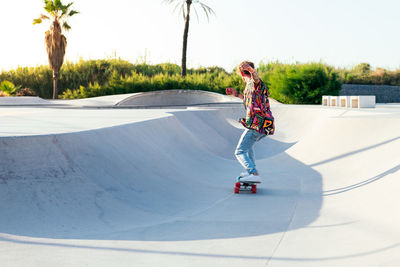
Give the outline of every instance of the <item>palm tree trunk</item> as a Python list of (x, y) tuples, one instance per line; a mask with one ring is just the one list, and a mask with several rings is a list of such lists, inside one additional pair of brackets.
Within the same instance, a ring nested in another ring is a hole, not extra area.
[(188, 35), (189, 27), (190, 15), (189, 17), (190, 11), (190, 5), (192, 4), (192, 0), (188, 0), (186, 1), (187, 5), (187, 12), (185, 20), (185, 25), (183, 39), (182, 59), (182, 60), (181, 76), (184, 77), (186, 76), (186, 63), (187, 45)]
[(58, 78), (59, 74), (57, 72), (53, 71), (53, 99), (57, 99), (58, 97), (58, 87), (57, 89)]

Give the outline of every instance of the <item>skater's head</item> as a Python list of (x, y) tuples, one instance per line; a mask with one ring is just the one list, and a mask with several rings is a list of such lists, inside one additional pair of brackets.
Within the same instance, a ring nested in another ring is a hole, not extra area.
[(248, 80), (251, 79), (251, 74), (249, 70), (252, 69), (254, 72), (255, 67), (254, 63), (249, 61), (244, 61), (238, 65), (238, 74), (241, 75), (242, 79), (246, 84)]

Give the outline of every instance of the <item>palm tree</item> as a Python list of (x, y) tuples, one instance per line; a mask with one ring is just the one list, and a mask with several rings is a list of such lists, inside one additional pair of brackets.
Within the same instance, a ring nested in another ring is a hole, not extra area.
[[(198, 0), (166, 0), (164, 1), (170, 4), (175, 3), (176, 3), (176, 5), (174, 9), (175, 10), (179, 8), (181, 11), (185, 22), (183, 38), (182, 58), (181, 69), (181, 75), (182, 77), (186, 76), (186, 63), (187, 45), (189, 26), (191, 6), (193, 4), (199, 4), (200, 6), (203, 10), (207, 17), (208, 22), (209, 20), (209, 15), (211, 14), (215, 14), (215, 13), (210, 7), (203, 3), (202, 3)], [(198, 19), (198, 14), (196, 9), (194, 5), (193, 7), (194, 9), (197, 17)]]
[(66, 5), (62, 4), (61, 0), (44, 0), (44, 8), (49, 16), (43, 14), (38, 18), (33, 20), (33, 24), (39, 24), (43, 22), (43, 20), (47, 20), (53, 19), (52, 23), (49, 30), (45, 32), (45, 42), (48, 58), (50, 68), (53, 72), (53, 99), (56, 99), (58, 95), (57, 86), (59, 75), (60, 69), (63, 63), (67, 42), (66, 38), (62, 33), (62, 28), (67, 31), (71, 29), (71, 28), (66, 21), (66, 19), (80, 12), (74, 10), (70, 10), (71, 5), (72, 7), (73, 2)]

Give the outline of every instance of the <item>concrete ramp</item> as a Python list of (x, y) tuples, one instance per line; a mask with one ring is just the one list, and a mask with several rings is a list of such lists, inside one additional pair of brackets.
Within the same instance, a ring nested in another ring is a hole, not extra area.
[(237, 98), (232, 97), (212, 92), (197, 90), (163, 90), (161, 91), (155, 91), (135, 94), (123, 100), (116, 104), (118, 106), (133, 106), (137, 107), (162, 106), (182, 106), (199, 105), (203, 105), (221, 103), (240, 103), (241, 101)]
[[(27, 97), (23, 96), (17, 97), (0, 97), (0, 106), (48, 106), (69, 107), (92, 108), (147, 108), (201, 106), (228, 106), (231, 104), (241, 104), (242, 100), (234, 97), (212, 92), (199, 90), (185, 90), (167, 90), (144, 92), (103, 96), (80, 99), (43, 99), (39, 97)], [(279, 104), (276, 100), (270, 98), (270, 103)]]
[[(244, 114), (242, 107), (204, 108), (192, 108), (180, 110), (158, 110), (155, 117), (120, 124), (120, 116), (129, 117), (148, 116), (150, 111), (131, 109), (101, 111), (107, 128), (86, 129), (77, 122), (86, 120), (89, 125), (93, 110), (82, 109), (75, 118), (77, 130), (62, 134), (13, 136), (9, 134), (0, 138), (0, 261), (3, 266), (275, 266), (398, 266), (400, 262), (400, 214), (398, 210), (400, 183), (400, 108), (380, 108), (365, 111), (305, 106), (272, 105), (272, 109), (276, 119), (276, 135), (266, 138), (256, 146), (257, 163), (264, 180), (257, 194), (233, 194), (234, 177), (241, 172), (241, 168), (232, 155), (242, 130), (236, 120)], [(47, 115), (50, 119), (57, 109), (49, 109), (40, 113), (42, 121)], [(65, 116), (76, 114), (76, 110), (63, 109)], [(54, 117), (54, 125), (65, 123)], [(29, 110), (19, 116), (22, 122)], [(9, 114), (13, 111), (9, 108), (5, 111)]]
[(25, 106), (30, 105), (28, 106), (45, 105), (49, 105), (52, 103), (48, 101), (39, 97), (29, 96), (19, 96), (17, 97), (0, 97), (0, 106)]

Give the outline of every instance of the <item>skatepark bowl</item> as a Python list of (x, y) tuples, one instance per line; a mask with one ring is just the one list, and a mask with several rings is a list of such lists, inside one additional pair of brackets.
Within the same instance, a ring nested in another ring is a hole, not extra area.
[(152, 97), (158, 101), (153, 104), (144, 94), (122, 95), (79, 100), (44, 100), (36, 98), (9, 98), (0, 102), (0, 266), (227, 266), (400, 266), (400, 105), (378, 105), (372, 109), (333, 108), (314, 105), (288, 105), (272, 102), (271, 108), (276, 120), (276, 134), (263, 139), (255, 147), (258, 168), (263, 179), (256, 194), (233, 194), (235, 177), (243, 171), (233, 154), (243, 129), (237, 121), (244, 113), (243, 105), (232, 97), (196, 92), (190, 96), (183, 96), (185, 92), (177, 90), (181, 102), (169, 102), (174, 96), (173, 91)]

